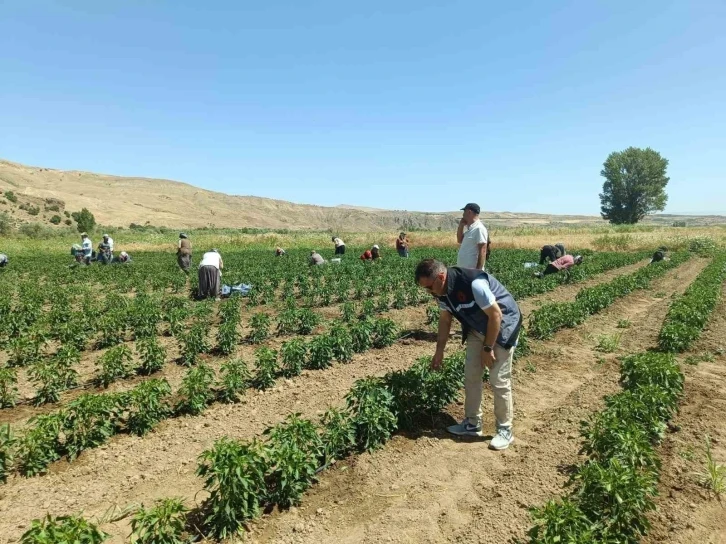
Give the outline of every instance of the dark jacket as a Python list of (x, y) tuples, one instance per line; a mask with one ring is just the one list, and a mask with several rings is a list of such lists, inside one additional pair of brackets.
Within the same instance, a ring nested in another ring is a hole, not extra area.
[(487, 280), (490, 288), (502, 313), (502, 321), (496, 342), (507, 349), (516, 345), (522, 322), (522, 315), (515, 300), (502, 284), (491, 275), (481, 270), (456, 267), (449, 267), (447, 271), (447, 294), (437, 298), (457, 320), (462, 324), (463, 338), (465, 340), (469, 330), (473, 329), (483, 335), (487, 332), (488, 317), (476, 302), (472, 289), (472, 282), (480, 277)]

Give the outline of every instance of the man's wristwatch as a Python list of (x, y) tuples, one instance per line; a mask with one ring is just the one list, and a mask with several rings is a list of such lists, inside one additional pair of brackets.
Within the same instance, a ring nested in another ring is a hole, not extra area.
[(483, 351), (489, 353), (491, 353), (493, 350), (493, 346), (485, 345), (483, 347)]

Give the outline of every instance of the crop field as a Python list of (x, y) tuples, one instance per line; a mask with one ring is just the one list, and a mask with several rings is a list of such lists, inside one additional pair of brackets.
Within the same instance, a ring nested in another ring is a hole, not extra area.
[[(718, 500), (726, 491), (726, 253), (712, 247), (685, 247), (666, 261), (648, 265), (650, 251), (581, 251), (586, 261), (570, 272), (536, 279), (523, 263), (539, 259), (535, 249), (495, 249), (486, 267), (517, 299), (526, 321), (514, 359), (515, 442), (506, 452), (493, 452), (480, 440), (451, 438), (444, 428), (462, 417), (463, 353), (457, 328), (441, 372), (429, 370), (439, 312), (428, 294), (414, 283), (413, 272), (419, 259), (432, 256), (453, 264), (455, 248), (415, 247), (409, 260), (388, 254), (380, 263), (362, 263), (354, 246), (340, 264), (309, 268), (305, 248), (276, 259), (269, 250), (223, 247), (223, 284), (252, 284), (249, 296), (195, 301), (196, 274), (184, 275), (169, 251), (134, 251), (132, 265), (70, 268), (67, 261), (26, 251), (0, 272), (0, 543), (109, 542), (167, 543), (200, 542), (352, 543), (405, 542), (726, 542), (726, 516)], [(493, 431), (492, 396), (485, 388), (484, 430)]]

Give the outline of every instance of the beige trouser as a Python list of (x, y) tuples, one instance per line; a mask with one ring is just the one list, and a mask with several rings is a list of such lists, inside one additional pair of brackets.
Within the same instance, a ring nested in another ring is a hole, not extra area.
[[(494, 402), (494, 414), (498, 426), (511, 426), (513, 418), (513, 405), (511, 383), (511, 371), (514, 351), (514, 347), (507, 349), (495, 343), (494, 350), (495, 361), (490, 371), (489, 382), (493, 390)], [(467, 338), (465, 373), (465, 415), (471, 424), (477, 425), (481, 423), (482, 415), (481, 407), (483, 388), (483, 369), (481, 361), (481, 353), (484, 340), (484, 336), (475, 331), (469, 331)]]

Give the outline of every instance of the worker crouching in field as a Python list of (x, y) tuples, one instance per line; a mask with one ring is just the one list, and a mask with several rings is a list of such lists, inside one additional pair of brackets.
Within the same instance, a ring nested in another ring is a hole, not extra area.
[(208, 252), (204, 253), (198, 269), (198, 280), (199, 278), (198, 296), (200, 299), (209, 298), (219, 299), (221, 280), (221, 271), (223, 268), (223, 259), (216, 248)]
[(127, 264), (132, 262), (130, 255), (126, 252), (122, 251), (117, 258), (114, 258), (113, 263), (123, 264)]
[(5, 253), (0, 253), (0, 268), (3, 268), (7, 266), (9, 262), (7, 255), (3, 254)]
[(668, 260), (667, 253), (667, 248), (664, 246), (660, 246), (657, 250), (653, 255), (649, 264), (666, 260)]
[(535, 273), (535, 276), (540, 278), (550, 274), (557, 273), (564, 270), (567, 270), (573, 266), (582, 264), (583, 258), (580, 256), (565, 255), (548, 264), (544, 271)]
[(447, 428), (450, 433), (457, 435), (482, 436), (482, 414), (481, 405), (483, 389), (482, 377), (485, 368), (489, 368), (489, 382), (493, 391), (496, 432), (488, 447), (497, 450), (506, 449), (513, 441), (513, 405), (511, 381), (511, 368), (522, 319), (517, 303), (505, 287), (491, 275), (479, 269), (448, 267), (436, 260), (426, 259), (419, 263), (415, 272), (416, 283), (438, 299), (440, 312), (436, 350), (431, 365), (434, 370), (439, 369), (442, 363), (453, 317), (460, 321), (466, 346), (465, 381), (465, 418), (461, 423)]
[(542, 265), (549, 261), (549, 262), (553, 262), (557, 259), (566, 255), (565, 246), (561, 243), (553, 245), (546, 245), (541, 248), (540, 256), (539, 265)]

